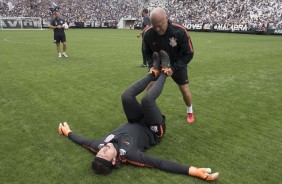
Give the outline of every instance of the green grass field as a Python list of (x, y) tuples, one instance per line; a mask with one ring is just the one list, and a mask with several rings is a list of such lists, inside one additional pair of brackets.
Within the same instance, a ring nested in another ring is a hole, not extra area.
[[(1, 141), (0, 158), (0, 183), (106, 183), (143, 183), (147, 184), (172, 183), (208, 183), (196, 178), (168, 173), (154, 169), (148, 169), (127, 165), (106, 177), (92, 174), (90, 164), (94, 157), (92, 153), (57, 134), (57, 127), (60, 122), (68, 121), (74, 132), (90, 138), (102, 137), (126, 121), (121, 105), (120, 95), (130, 84), (146, 74), (148, 69), (138, 67), (141, 63), (141, 40), (136, 38), (137, 30), (105, 30), (67, 30), (68, 50), (69, 58), (57, 58), (51, 30), (37, 31), (0, 31), (0, 137)], [(163, 92), (157, 102), (167, 119), (167, 131), (162, 143), (145, 153), (199, 167), (209, 167), (220, 172), (220, 179), (210, 183), (229, 184), (277, 184), (282, 182), (281, 172), (282, 150), (282, 80), (282, 36), (271, 36), (190, 32), (196, 55), (189, 65), (190, 86), (193, 97), (193, 107), (196, 118), (194, 125), (188, 125), (185, 121), (185, 106), (177, 86), (171, 79), (167, 79)]]

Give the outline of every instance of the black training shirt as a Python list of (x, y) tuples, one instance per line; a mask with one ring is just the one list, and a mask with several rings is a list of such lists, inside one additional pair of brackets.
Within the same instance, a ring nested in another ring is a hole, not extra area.
[[(152, 58), (152, 54), (155, 52), (160, 52), (160, 50), (163, 50), (167, 52), (170, 58), (171, 66), (172, 70), (174, 71), (179, 70), (184, 67), (187, 67), (187, 65), (191, 60), (193, 57), (194, 52), (192, 43), (189, 35), (186, 29), (182, 26), (172, 22), (168, 21), (168, 27), (164, 35), (158, 35), (156, 31), (152, 27), (148, 28), (144, 35), (143, 39), (145, 46), (145, 53), (147, 57), (147, 58)], [(151, 68), (153, 64), (152, 59), (150, 59), (149, 64)]]
[(96, 154), (106, 143), (111, 142), (115, 145), (118, 153), (118, 159), (124, 163), (128, 163), (139, 166), (157, 168), (169, 172), (188, 175), (189, 170), (189, 166), (166, 160), (154, 157), (144, 154), (144, 151), (155, 145), (160, 141), (158, 137), (154, 134), (154, 133), (143, 121), (132, 123), (127, 123), (121, 126), (110, 134), (98, 140), (87, 139), (78, 135), (73, 132), (68, 133), (68, 138), (78, 144), (82, 145)]
[[(65, 23), (65, 20), (64, 20), (59, 17), (55, 18), (51, 21), (51, 25), (54, 26), (62, 25), (61, 26)], [(62, 28), (55, 28), (54, 31), (55, 34), (65, 34), (64, 29)]]

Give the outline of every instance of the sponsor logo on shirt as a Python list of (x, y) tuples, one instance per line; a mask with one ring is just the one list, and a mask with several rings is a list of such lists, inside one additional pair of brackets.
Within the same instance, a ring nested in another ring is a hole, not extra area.
[(115, 136), (114, 134), (109, 134), (111, 135), (108, 135), (104, 141), (105, 142), (107, 143), (112, 140)]
[(122, 156), (126, 155), (126, 151), (123, 149), (119, 149), (119, 154)]
[(154, 132), (158, 132), (158, 127), (156, 126), (150, 126), (151, 130)]
[(127, 145), (131, 144), (130, 143), (126, 141), (123, 141), (123, 143), (125, 143)]

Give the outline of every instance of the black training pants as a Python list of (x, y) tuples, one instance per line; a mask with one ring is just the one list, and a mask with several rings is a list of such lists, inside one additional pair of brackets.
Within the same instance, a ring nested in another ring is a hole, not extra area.
[(141, 101), (141, 104), (137, 101), (136, 96), (145, 90), (148, 84), (154, 79), (154, 75), (153, 74), (149, 74), (140, 80), (132, 84), (122, 95), (122, 100), (123, 108), (129, 123), (132, 122), (136, 122), (142, 119), (143, 118), (145, 119), (145, 123), (149, 125), (156, 125), (164, 123), (164, 117), (161, 112), (155, 101), (157, 97), (161, 94), (165, 81), (166, 81), (167, 75), (163, 73), (161, 73), (159, 77), (155, 82), (153, 86), (146, 92)]

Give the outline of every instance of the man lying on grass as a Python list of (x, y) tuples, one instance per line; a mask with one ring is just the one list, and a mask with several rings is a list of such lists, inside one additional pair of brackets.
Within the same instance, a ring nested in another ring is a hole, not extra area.
[[(122, 103), (128, 122), (103, 138), (96, 140), (85, 138), (74, 133), (66, 122), (60, 123), (58, 128), (59, 134), (66, 136), (74, 142), (85, 147), (95, 153), (96, 153), (96, 157), (92, 163), (92, 167), (95, 172), (99, 174), (110, 174), (114, 168), (119, 168), (122, 164), (127, 163), (144, 167), (155, 168), (173, 173), (182, 174), (198, 177), (205, 180), (214, 180), (218, 178), (219, 174), (218, 172), (212, 174), (210, 168), (199, 168), (185, 165), (171, 161), (157, 158), (146, 155), (144, 151), (160, 142), (166, 130), (165, 119), (155, 101), (157, 97), (161, 94), (167, 76), (166, 72), (170, 65), (168, 55), (161, 50), (159, 55), (156, 51), (153, 55), (154, 66), (145, 77), (131, 85), (122, 95)], [(137, 101), (136, 96), (145, 90), (148, 84), (156, 78), (158, 78), (152, 88), (147, 91), (141, 101), (141, 104)]]

